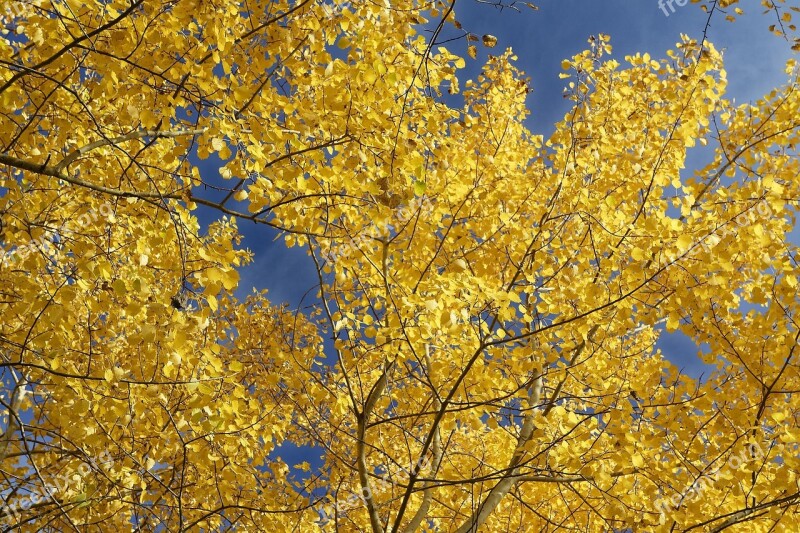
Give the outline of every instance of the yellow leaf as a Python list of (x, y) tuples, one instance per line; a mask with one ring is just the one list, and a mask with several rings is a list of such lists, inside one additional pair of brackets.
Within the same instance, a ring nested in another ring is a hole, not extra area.
[(120, 296), (124, 296), (127, 291), (126, 285), (124, 281), (120, 279), (116, 279), (112, 284), (112, 286), (116, 294)]
[(680, 316), (674, 312), (669, 315), (666, 323), (666, 327), (667, 331), (672, 332), (676, 331), (680, 324)]
[(676, 242), (678, 250), (682, 253), (689, 249), (693, 243), (693, 237), (687, 234), (683, 234), (678, 238)]

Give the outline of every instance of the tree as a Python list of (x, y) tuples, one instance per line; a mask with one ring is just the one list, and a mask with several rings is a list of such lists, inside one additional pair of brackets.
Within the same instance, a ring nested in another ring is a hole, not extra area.
[[(5, 387), (0, 457), (6, 529), (24, 531), (357, 530), (388, 531), (627, 530), (788, 531), (797, 519), (798, 492), (798, 250), (786, 241), (798, 206), (798, 68), (787, 64), (787, 83), (753, 104), (735, 105), (726, 98), (722, 57), (710, 43), (686, 38), (660, 60), (646, 54), (611, 60), (609, 36), (592, 37), (588, 49), (563, 63), (573, 106), (548, 140), (525, 129), (527, 83), (509, 50), (489, 59), (477, 80), (462, 83), (455, 74), (466, 62), (439, 42), (449, 30), (477, 42), (455, 19), (455, 2), (357, 2), (337, 5), (307, 0), (234, 3), (58, 0), (16, 11), (2, 40), (0, 214), (4, 255), (0, 272), (0, 361)], [(263, 291), (237, 300), (238, 268), (252, 259), (236, 228), (243, 223), (260, 224), (306, 250), (320, 277), (316, 301), (302, 311), (271, 305)], [(654, 346), (664, 326), (708, 347), (701, 357), (718, 369), (702, 383), (683, 374)], [(321, 468), (285, 463), (277, 454), (286, 443), (324, 455)], [(683, 171), (689, 147), (710, 144), (711, 162), (690, 175)], [(791, 10), (782, 3), (763, 2), (780, 19), (791, 36)], [(199, 171), (211, 154), (222, 160), (218, 178)], [(709, 18), (736, 7), (729, 1), (708, 4)], [(463, 106), (445, 103), (444, 92), (463, 95)], [(219, 216), (211, 225), (198, 222), (201, 209)]]

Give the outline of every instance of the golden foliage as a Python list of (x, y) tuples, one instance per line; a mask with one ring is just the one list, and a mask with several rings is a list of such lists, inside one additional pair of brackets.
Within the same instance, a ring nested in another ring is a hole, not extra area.
[[(525, 128), (527, 84), (510, 50), (488, 60), (476, 80), (458, 80), (466, 60), (434, 40), (447, 24), (460, 30), (452, 5), (406, 1), (335, 3), (275, 0), (244, 3), (56, 0), (18, 11), (0, 40), (0, 213), (3, 260), (0, 266), (0, 366), (4, 387), (0, 446), (1, 522), (22, 531), (211, 531), (391, 531), (690, 530), (785, 531), (796, 523), (798, 501), (798, 250), (787, 241), (798, 208), (798, 68), (787, 64), (787, 82), (753, 104), (735, 105), (725, 97), (726, 78), (721, 56), (711, 44), (685, 38), (661, 60), (642, 53), (617, 61), (604, 34), (563, 64), (572, 107), (547, 140)], [(318, 299), (303, 312), (272, 305), (263, 292), (236, 299), (240, 268), (253, 258), (241, 245), (238, 225), (256, 222), (306, 250), (319, 275)], [(663, 325), (706, 346), (699, 356), (716, 370), (701, 382), (681, 373), (655, 346)], [(323, 454), (323, 466), (289, 464), (279, 457), (286, 444)], [(709, 164), (687, 173), (687, 150), (709, 144)], [(464, 33), (469, 58), (477, 58), (476, 35)], [(463, 106), (445, 105), (444, 91), (463, 96)], [(788, 26), (784, 2), (768, 3)], [(200, 224), (200, 212), (220, 215), (212, 224)], [(218, 161), (219, 176), (205, 174)], [(433, 26), (431, 40), (419, 28)]]

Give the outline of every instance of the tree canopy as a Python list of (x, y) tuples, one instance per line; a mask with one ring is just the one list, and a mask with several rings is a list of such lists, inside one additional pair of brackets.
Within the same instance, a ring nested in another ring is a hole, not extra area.
[[(0, 44), (0, 488), (3, 531), (556, 531), (790, 531), (798, 521), (800, 414), (799, 250), (786, 237), (795, 226), (799, 195), (800, 69), (794, 59), (786, 65), (786, 82), (753, 103), (729, 101), (722, 54), (703, 36), (687, 36), (660, 57), (640, 53), (616, 60), (609, 35), (592, 36), (584, 51), (562, 62), (570, 109), (547, 137), (526, 128), (528, 84), (511, 49), (491, 54), (474, 80), (457, 73), (497, 40), (460, 25), (456, 0), (353, 1), (43, 0), (18, 5), (7, 14)], [(299, 310), (271, 303), (265, 290), (239, 296), (239, 269), (254, 258), (241, 244), (241, 225), (255, 224), (305, 252), (319, 274), (315, 295)], [(685, 375), (655, 346), (660, 334), (677, 329), (705, 348), (699, 356), (716, 370), (702, 381)], [(760, 4), (779, 22), (769, 28), (797, 48), (790, 4), (765, 0)], [(710, 19), (740, 16), (738, 0), (701, 2)], [(280, 459), (286, 445), (323, 459), (297, 464)], [(708, 152), (705, 166), (686, 169), (691, 148)], [(218, 173), (201, 171), (219, 159)]]

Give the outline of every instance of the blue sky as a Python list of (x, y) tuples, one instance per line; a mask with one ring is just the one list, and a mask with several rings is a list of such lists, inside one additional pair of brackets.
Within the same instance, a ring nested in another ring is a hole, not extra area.
[[(675, 6), (675, 13), (665, 17), (656, 0), (605, 0), (598, 2), (567, 0), (537, 2), (538, 12), (522, 6), (519, 13), (509, 9), (501, 10), (473, 1), (457, 3), (456, 13), (465, 28), (479, 35), (487, 33), (498, 37), (497, 50), (511, 47), (519, 57), (518, 66), (532, 78), (534, 91), (529, 97), (529, 107), (533, 112), (529, 128), (542, 133), (550, 133), (553, 123), (561, 118), (568, 108), (568, 103), (561, 98), (564, 81), (558, 78), (561, 60), (585, 49), (588, 36), (602, 33), (610, 35), (615, 57), (621, 60), (626, 55), (642, 52), (658, 58), (679, 41), (682, 32), (700, 40), (708, 18), (698, 5)], [(755, 10), (734, 23), (726, 22), (720, 12), (716, 13), (709, 29), (709, 39), (719, 49), (724, 49), (730, 84), (728, 92), (740, 102), (757, 98), (784, 79), (783, 68), (791, 53), (788, 44), (767, 32), (767, 25), (774, 23), (774, 16), (761, 15), (762, 9), (752, 1), (745, 4)]]
[[(527, 99), (531, 114), (526, 125), (534, 132), (548, 136), (553, 130), (553, 125), (569, 110), (569, 102), (561, 96), (566, 80), (560, 79), (561, 61), (585, 49), (589, 36), (601, 33), (610, 35), (614, 58), (622, 61), (625, 55), (646, 52), (659, 59), (679, 41), (682, 33), (700, 40), (708, 18), (698, 5), (675, 6), (675, 12), (666, 17), (656, 0), (605, 0), (601, 2), (581, 0), (539, 0), (537, 10), (532, 10), (519, 1), (519, 10), (503, 9), (475, 0), (458, 0), (456, 13), (465, 30), (478, 35), (491, 34), (498, 38), (498, 45), (490, 50), (480, 47), (478, 61), (467, 61), (467, 68), (461, 72), (461, 83), (477, 74), (488, 53), (498, 54), (510, 46), (518, 57), (516, 65), (531, 78), (533, 91)], [(754, 100), (785, 81), (784, 67), (792, 52), (787, 42), (769, 33), (767, 27), (774, 22), (774, 15), (763, 15), (755, 2), (748, 2), (744, 7), (751, 10), (734, 23), (726, 22), (722, 13), (716, 13), (708, 30), (708, 39), (724, 52), (728, 77), (728, 95), (740, 103)], [(302, 248), (286, 249), (282, 240), (275, 240), (276, 233), (264, 226), (241, 222), (239, 226), (245, 238), (242, 244), (255, 253), (255, 261), (241, 270), (240, 296), (265, 287), (273, 304), (287, 303), (293, 307), (313, 302), (317, 278), (313, 263)], [(662, 336), (659, 346), (673, 362), (695, 377), (705, 370), (696, 356), (698, 348), (681, 333)], [(217, 172), (218, 166), (212, 158), (201, 163), (201, 170), (207, 177)], [(466, 57), (466, 43), (462, 40), (447, 45), (456, 53)], [(689, 157), (688, 173), (693, 169), (692, 162), (702, 159), (702, 152), (696, 151)], [(217, 214), (203, 213), (204, 222), (207, 216)]]

